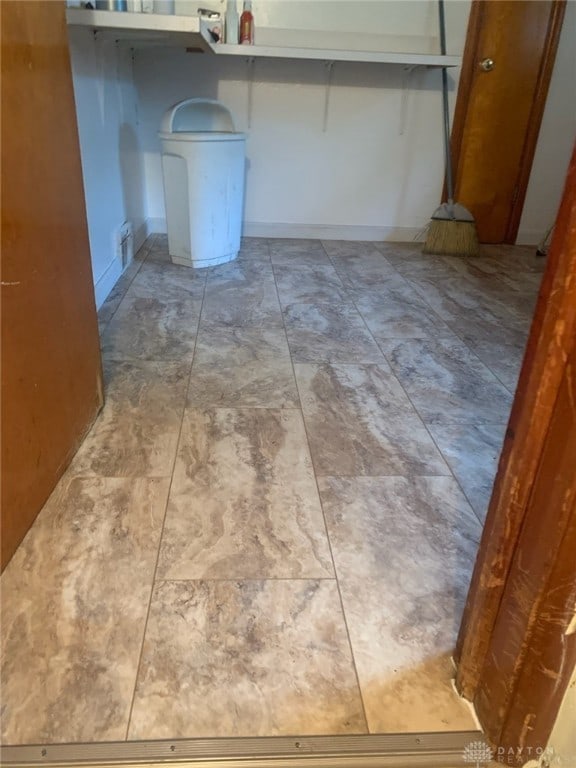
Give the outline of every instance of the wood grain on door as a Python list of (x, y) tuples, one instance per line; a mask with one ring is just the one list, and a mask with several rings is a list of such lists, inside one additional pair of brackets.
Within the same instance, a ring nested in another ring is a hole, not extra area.
[(456, 199), (472, 211), (475, 217), (480, 241), (486, 243), (515, 242), (555, 57), (565, 9), (565, 0), (473, 0), (452, 133), (452, 154), (455, 171)]
[(93, 421), (103, 402), (101, 365), (79, 147), (65, 17), (65, 2), (3, 0), (0, 4), (1, 21), (2, 111), (2, 256), (1, 363), (2, 567), (7, 563), (53, 489)]

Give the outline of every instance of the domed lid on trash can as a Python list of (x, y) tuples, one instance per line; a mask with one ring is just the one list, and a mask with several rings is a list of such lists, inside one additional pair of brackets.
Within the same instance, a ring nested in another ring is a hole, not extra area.
[(223, 104), (216, 100), (193, 98), (179, 102), (168, 109), (162, 119), (159, 134), (159, 138), (180, 141), (240, 141), (245, 139), (244, 134), (235, 132), (235, 127), (231, 113)]

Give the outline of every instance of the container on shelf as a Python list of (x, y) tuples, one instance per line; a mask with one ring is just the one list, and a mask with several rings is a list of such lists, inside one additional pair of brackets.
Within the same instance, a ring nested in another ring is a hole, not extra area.
[(198, 11), (200, 22), (200, 30), (205, 36), (207, 35), (212, 42), (222, 42), (224, 35), (224, 23), (220, 12), (207, 9), (199, 8)]
[(252, 11), (252, 4), (251, 0), (244, 0), (243, 11), (240, 20), (239, 42), (243, 45), (254, 45), (254, 19)]
[(95, 6), (96, 10), (114, 11), (118, 11), (123, 12), (127, 11), (127, 0), (95, 0)]
[(239, 24), (240, 22), (237, 9), (236, 0), (228, 0), (225, 15), (225, 42), (228, 44), (238, 44), (239, 40)]
[(171, 15), (175, 13), (175, 4), (174, 0), (153, 0), (153, 12), (157, 14)]

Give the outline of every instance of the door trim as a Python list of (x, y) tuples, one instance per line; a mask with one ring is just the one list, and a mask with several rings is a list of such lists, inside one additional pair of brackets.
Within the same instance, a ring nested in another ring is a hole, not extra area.
[[(541, 61), (534, 100), (530, 114), (528, 129), (526, 134), (521, 163), (516, 183), (516, 195), (509, 217), (504, 243), (514, 244), (517, 236), (542, 120), (555, 61), (567, 0), (551, 0), (551, 9), (545, 47)], [(474, 75), (481, 55), (478, 50), (480, 35), (488, 2), (500, 2), (504, 0), (473, 0), (470, 12), (451, 135), (451, 153), (454, 178), (458, 178), (458, 165)], [(454, 195), (458, 200), (458, 188)]]
[(508, 223), (505, 243), (512, 244), (516, 242), (519, 227), (532, 167), (542, 120), (546, 104), (549, 87), (553, 71), (567, 0), (553, 0), (547, 33), (546, 44), (543, 54), (537, 83), (535, 96), (530, 115), (516, 187), (517, 192), (513, 204)]
[[(576, 358), (576, 150), (575, 146), (527, 346), (458, 639), (456, 684), (460, 693), (475, 704), (480, 721), (493, 745), (506, 742), (517, 747), (547, 740), (571, 675), (570, 662), (576, 660), (576, 634), (572, 629), (576, 583), (573, 552), (569, 547), (576, 523), (575, 484), (572, 474), (561, 471), (566, 456), (558, 450), (559, 465), (550, 470), (551, 449), (574, 450), (574, 414), (565, 404), (576, 402), (576, 378), (571, 366)], [(547, 529), (534, 536), (545, 512)], [(542, 503), (542, 497), (550, 501), (549, 507)]]
[(458, 732), (299, 737), (211, 738), (77, 744), (18, 746), (6, 746), (0, 749), (1, 765), (26, 766), (107, 765), (115, 764), (151, 765), (161, 763), (179, 763), (199, 768), (220, 766), (244, 768), (276, 768), (304, 766), (308, 768), (356, 768), (376, 768), (388, 766), (392, 768), (462, 768), (465, 747), (482, 742), (482, 734), (478, 731)]

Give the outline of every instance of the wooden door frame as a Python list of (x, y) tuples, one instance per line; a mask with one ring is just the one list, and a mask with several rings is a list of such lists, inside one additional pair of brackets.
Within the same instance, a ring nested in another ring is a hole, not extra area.
[[(547, 96), (557, 51), (567, 0), (553, 0), (546, 39), (546, 44), (540, 67), (535, 96), (530, 115), (528, 128), (523, 149), (521, 165), (515, 185), (516, 193), (508, 223), (504, 242), (510, 244), (515, 243), (519, 227)], [(481, 31), (488, 2), (500, 2), (504, 0), (472, 0), (453, 122), (451, 137), (451, 151), (454, 179), (458, 179), (458, 166), (462, 145), (473, 80), (481, 55), (478, 49)], [(456, 186), (455, 195), (458, 200), (458, 190)], [(531, 3), (535, 0), (524, 0)], [(517, 2), (520, 0), (507, 0)]]
[(575, 147), (527, 346), (457, 644), (457, 689), (474, 704), (481, 724), (492, 745), (501, 749), (524, 750), (520, 756), (526, 761), (529, 748), (545, 747), (576, 661), (576, 572), (574, 554), (576, 547), (576, 153)]

